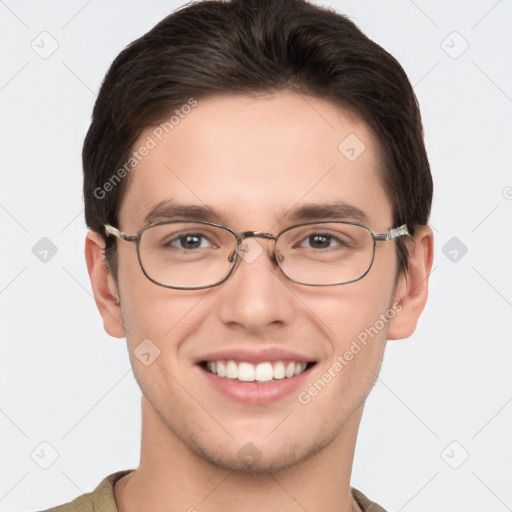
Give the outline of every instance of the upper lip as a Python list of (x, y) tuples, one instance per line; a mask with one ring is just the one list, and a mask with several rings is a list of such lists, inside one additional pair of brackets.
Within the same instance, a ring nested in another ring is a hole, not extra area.
[(197, 359), (195, 363), (200, 363), (212, 361), (232, 360), (238, 362), (247, 362), (252, 364), (256, 364), (264, 362), (287, 361), (292, 361), (302, 363), (308, 363), (316, 361), (313, 358), (281, 348), (276, 348), (269, 347), (267, 348), (261, 348), (257, 350), (239, 349), (225, 349), (205, 354)]

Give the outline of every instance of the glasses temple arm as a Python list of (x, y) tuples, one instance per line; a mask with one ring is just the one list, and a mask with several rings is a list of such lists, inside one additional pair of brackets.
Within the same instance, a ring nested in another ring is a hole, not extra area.
[(406, 235), (410, 236), (410, 233), (406, 224), (404, 224), (396, 228), (390, 229), (387, 233), (383, 234), (376, 234), (374, 238), (378, 241), (386, 241)]
[(105, 227), (105, 231), (107, 235), (115, 236), (116, 237), (122, 240), (130, 242), (136, 242), (137, 238), (137, 236), (129, 236), (122, 232), (116, 228), (108, 224), (107, 224), (103, 227)]

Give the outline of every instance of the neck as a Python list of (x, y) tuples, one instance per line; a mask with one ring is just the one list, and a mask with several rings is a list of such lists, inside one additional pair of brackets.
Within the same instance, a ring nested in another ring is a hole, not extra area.
[(355, 412), (328, 446), (306, 460), (288, 469), (272, 473), (241, 473), (218, 468), (189, 449), (168, 429), (152, 406), (143, 397), (142, 402), (142, 444), (139, 468), (122, 478), (115, 486), (114, 493), (119, 512), (136, 512), (143, 510), (174, 512), (211, 512), (215, 511), (232, 512), (243, 510), (247, 512), (262, 512), (279, 510), (283, 512), (302, 512), (306, 510), (319, 510), (331, 512), (345, 512), (360, 511), (350, 492), (350, 477), (358, 428), (363, 408)]

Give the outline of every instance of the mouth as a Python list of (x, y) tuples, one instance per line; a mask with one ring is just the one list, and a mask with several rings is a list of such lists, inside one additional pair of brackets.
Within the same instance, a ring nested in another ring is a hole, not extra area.
[(199, 356), (194, 363), (202, 376), (206, 394), (214, 391), (215, 395), (209, 395), (211, 400), (217, 400), (217, 393), (231, 401), (248, 405), (269, 405), (284, 400), (293, 400), (297, 390), (304, 387), (318, 361), (312, 358), (312, 354), (308, 355), (278, 347), (269, 346), (251, 350), (244, 348), (219, 350)]
[(203, 361), (199, 363), (202, 369), (211, 374), (224, 379), (229, 379), (240, 382), (247, 383), (256, 383), (263, 384), (275, 381), (291, 379), (300, 375), (312, 368), (317, 363), (290, 360), (264, 361), (255, 364), (245, 361), (236, 361), (231, 359), (227, 360)]

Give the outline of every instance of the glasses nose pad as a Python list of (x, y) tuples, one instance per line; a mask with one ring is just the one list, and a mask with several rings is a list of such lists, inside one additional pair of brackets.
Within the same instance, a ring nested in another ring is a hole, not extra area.
[(238, 256), (243, 255), (243, 253), (244, 249), (240, 246), (242, 245), (237, 245), (237, 247), (231, 251), (231, 252), (228, 257), (228, 261), (231, 263), (235, 262)]
[(236, 246), (230, 253), (228, 257), (228, 261), (231, 263), (235, 262), (239, 257), (243, 258), (246, 251), (247, 251), (246, 242), (247, 238), (245, 236), (244, 238), (238, 239), (236, 242)]

